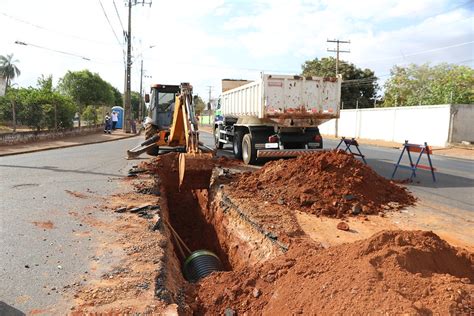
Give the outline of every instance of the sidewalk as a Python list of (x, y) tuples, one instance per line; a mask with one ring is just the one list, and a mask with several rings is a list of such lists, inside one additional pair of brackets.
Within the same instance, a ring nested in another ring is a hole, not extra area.
[(111, 134), (98, 133), (81, 136), (67, 137), (55, 140), (41, 141), (23, 144), (0, 146), (0, 156), (6, 156), (27, 153), (47, 150), (78, 146), (89, 144), (100, 143), (139, 136), (139, 134), (129, 134), (125, 133), (121, 130), (117, 130)]

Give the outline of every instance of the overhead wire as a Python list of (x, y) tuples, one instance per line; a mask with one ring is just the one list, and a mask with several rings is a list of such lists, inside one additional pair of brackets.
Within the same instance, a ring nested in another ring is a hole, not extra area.
[(425, 19), (428, 19), (434, 17), (451, 12), (469, 4), (474, 4), (474, 0), (470, 0), (464, 3), (449, 9), (445, 11), (440, 12), (436, 14), (425, 17)]
[(98, 0), (102, 9), (102, 13), (103, 12), (106, 19), (117, 41), (119, 45), (123, 47), (123, 44), (119, 39), (110, 21), (103, 5), (101, 0)]
[(125, 33), (125, 29), (122, 22), (121, 18), (116, 5), (115, 0), (113, 0), (113, 4), (115, 9), (116, 14), (120, 23), (123, 33)]
[(17, 22), (22, 23), (41, 30), (53, 33), (66, 37), (74, 38), (79, 40), (86, 41), (98, 44), (105, 45), (115, 45), (117, 44), (100, 41), (99, 41), (88, 38), (86, 38), (72, 34), (70, 34), (51, 29), (40, 25), (29, 22), (17, 17), (7, 14), (3, 12), (0, 12), (0, 14), (8, 18)]
[(31, 46), (46, 50), (55, 52), (59, 53), (76, 57), (80, 58), (87, 61), (91, 61), (91, 59), (87, 57), (82, 56), (77, 54), (67, 52), (59, 50), (53, 49), (38, 45), (24, 42), (16, 41), (15, 43), (20, 45), (27, 46)]

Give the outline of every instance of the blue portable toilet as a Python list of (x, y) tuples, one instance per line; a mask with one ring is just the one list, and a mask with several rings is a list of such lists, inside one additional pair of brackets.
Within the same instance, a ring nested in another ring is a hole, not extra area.
[(124, 111), (123, 107), (117, 106), (115, 106), (111, 108), (112, 112), (117, 112), (118, 116), (118, 121), (116, 125), (116, 128), (119, 129), (123, 128), (124, 112)]

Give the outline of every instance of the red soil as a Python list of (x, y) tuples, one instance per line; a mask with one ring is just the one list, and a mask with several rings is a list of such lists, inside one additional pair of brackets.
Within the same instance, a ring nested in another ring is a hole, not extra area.
[(191, 304), (197, 314), (221, 315), (229, 308), (241, 315), (285, 315), (302, 314), (306, 315), (365, 314), (369, 311), (375, 314), (473, 314), (474, 307), (474, 255), (451, 246), (432, 232), (414, 231), (384, 231), (368, 239), (323, 250), (316, 244), (306, 239), (294, 241), (287, 253), (257, 266), (246, 268), (238, 271), (214, 273), (192, 289), (197, 297)]
[(336, 217), (342, 217), (348, 214), (375, 214), (388, 209), (397, 209), (414, 204), (415, 198), (404, 188), (380, 176), (368, 166), (363, 164), (352, 156), (341, 151), (330, 151), (308, 156), (302, 156), (295, 159), (273, 161), (266, 164), (260, 169), (252, 173), (244, 173), (238, 176), (235, 185), (234, 197), (247, 198), (285, 205), (292, 209), (296, 209), (315, 214)]

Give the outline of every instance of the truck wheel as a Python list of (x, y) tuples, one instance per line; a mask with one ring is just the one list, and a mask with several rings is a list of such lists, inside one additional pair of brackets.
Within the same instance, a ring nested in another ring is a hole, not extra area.
[[(155, 135), (158, 131), (157, 127), (149, 123), (145, 125), (145, 140), (147, 140)], [(146, 151), (148, 155), (154, 156), (158, 156), (159, 152), (159, 148), (158, 147), (154, 147), (152, 148), (151, 148)]]
[(224, 143), (219, 142), (220, 136), (220, 127), (218, 126), (214, 128), (214, 133), (215, 145), (216, 149), (222, 149), (224, 144)]
[(233, 142), (233, 149), (234, 157), (237, 159), (242, 159), (242, 147), (241, 134), (240, 132), (236, 132), (234, 133)]
[(256, 148), (254, 143), (252, 140), (252, 136), (249, 134), (245, 134), (242, 141), (242, 154), (243, 160), (245, 164), (255, 164), (257, 156)]

